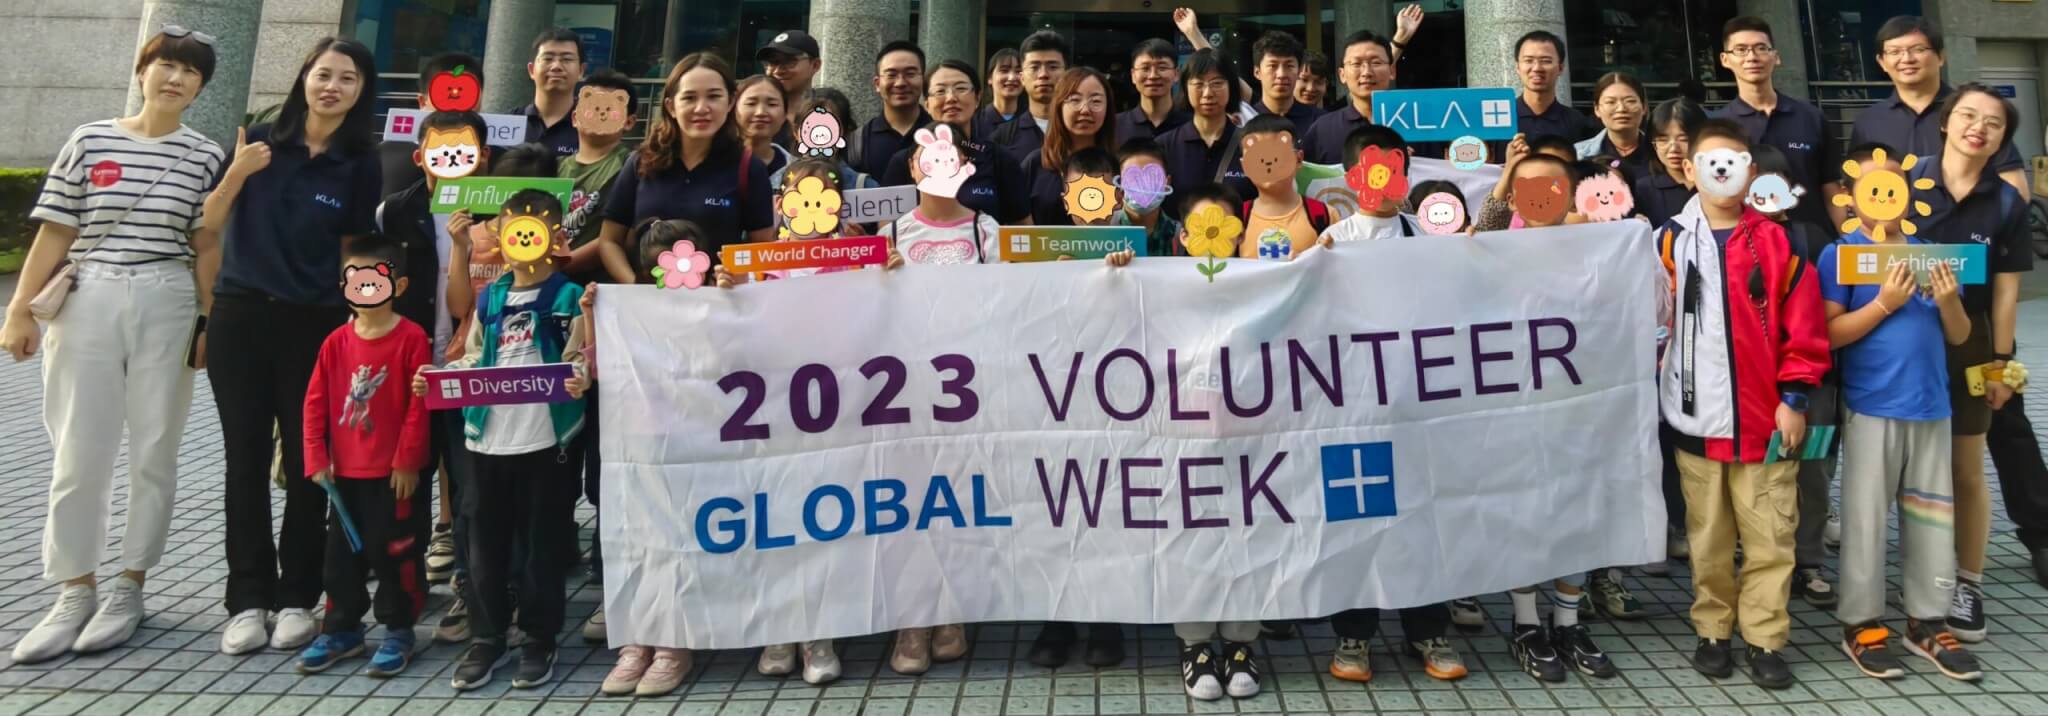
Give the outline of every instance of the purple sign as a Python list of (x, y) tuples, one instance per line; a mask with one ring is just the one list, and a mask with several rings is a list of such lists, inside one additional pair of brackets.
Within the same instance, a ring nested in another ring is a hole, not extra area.
[(427, 383), (426, 401), (428, 409), (445, 409), (471, 406), (567, 402), (571, 400), (565, 382), (574, 376), (573, 365), (566, 363), (462, 369), (431, 370), (424, 373)]

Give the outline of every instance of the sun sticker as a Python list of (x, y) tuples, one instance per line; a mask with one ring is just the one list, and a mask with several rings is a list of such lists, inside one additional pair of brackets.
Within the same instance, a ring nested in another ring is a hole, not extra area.
[(1935, 184), (1931, 178), (1924, 177), (1911, 182), (1910, 187), (1904, 173), (1912, 170), (1920, 161), (1915, 155), (1907, 154), (1901, 159), (1899, 172), (1882, 167), (1888, 162), (1884, 148), (1873, 150), (1871, 163), (1879, 168), (1866, 173), (1859, 162), (1851, 160), (1844, 163), (1843, 170), (1854, 182), (1853, 192), (1834, 196), (1834, 205), (1842, 207), (1854, 206), (1854, 214), (1839, 227), (1844, 234), (1868, 228), (1870, 240), (1881, 243), (1886, 240), (1884, 224), (1897, 219), (1902, 235), (1911, 236), (1917, 233), (1917, 228), (1907, 216), (1908, 206), (1924, 218), (1932, 213), (1927, 202), (1912, 200), (1911, 189), (1932, 190)]
[(500, 246), (503, 256), (511, 262), (526, 267), (529, 272), (533, 271), (532, 265), (549, 257), (553, 251), (553, 236), (563, 228), (554, 222), (551, 213), (544, 209), (535, 214), (531, 206), (522, 208), (526, 211), (505, 218), (500, 233)]
[(1107, 179), (1093, 175), (1084, 175), (1079, 178), (1067, 183), (1064, 196), (1067, 213), (1078, 222), (1093, 223), (1109, 219), (1117, 209), (1117, 188)]

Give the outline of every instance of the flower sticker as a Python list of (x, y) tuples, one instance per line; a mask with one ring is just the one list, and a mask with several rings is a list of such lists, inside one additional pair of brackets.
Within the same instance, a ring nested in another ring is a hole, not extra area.
[(1124, 168), (1117, 180), (1117, 186), (1123, 190), (1127, 204), (1141, 213), (1147, 212), (1160, 205), (1173, 192), (1162, 164), (1140, 164)]
[(710, 267), (710, 257), (697, 249), (692, 241), (682, 240), (674, 243), (670, 250), (662, 252), (658, 258), (658, 266), (652, 272), (660, 287), (666, 289), (686, 288), (691, 289), (700, 288)]
[(1408, 182), (1405, 172), (1406, 152), (1399, 149), (1388, 150), (1375, 146), (1368, 146), (1361, 150), (1359, 160), (1346, 174), (1346, 182), (1357, 192), (1360, 211), (1367, 212), (1375, 210), (1385, 202), (1399, 205), (1405, 198), (1408, 191)]
[(1216, 260), (1235, 256), (1237, 252), (1237, 240), (1243, 231), (1243, 223), (1240, 219), (1225, 212), (1221, 206), (1210, 202), (1188, 214), (1184, 227), (1186, 248), (1191, 255), (1210, 259), (1196, 268), (1213, 283), (1215, 275), (1225, 268), (1226, 264)]
[(843, 204), (842, 198), (836, 187), (817, 176), (805, 176), (783, 192), (780, 202), (780, 212), (785, 220), (785, 228), (791, 234), (798, 237), (816, 237), (828, 234), (838, 227), (840, 210)]

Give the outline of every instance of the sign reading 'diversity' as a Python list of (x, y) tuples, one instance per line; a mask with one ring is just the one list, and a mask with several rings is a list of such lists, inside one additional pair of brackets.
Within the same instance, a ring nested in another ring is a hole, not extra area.
[[(961, 622), (1046, 620), (1127, 623), (1307, 618), (1358, 607), (1404, 607), (1508, 589), (1602, 566), (1660, 558), (1663, 533), (1653, 374), (1657, 263), (1645, 224), (1620, 222), (1487, 234), (1469, 240), (1358, 242), (1306, 253), (1291, 262), (1236, 261), (1212, 285), (1189, 258), (1143, 258), (1117, 269), (1097, 261), (916, 267), (750, 283), (715, 292), (612, 286), (595, 308), (602, 414), (606, 609), (614, 642), (690, 648), (735, 648)], [(1600, 519), (1559, 519), (1559, 505)]]
[(1140, 256), (1146, 255), (1145, 236), (1143, 227), (1127, 226), (1006, 226), (999, 229), (1001, 260), (1008, 263), (1040, 262), (1064, 259), (1075, 260), (1100, 259), (1111, 253), (1129, 250)]
[(424, 372), (428, 385), (426, 400), (427, 408), (436, 410), (471, 406), (565, 402), (571, 400), (565, 382), (574, 376), (573, 365), (566, 363), (460, 369), (431, 370)]
[(561, 200), (564, 207), (569, 206), (574, 181), (566, 178), (498, 177), (473, 176), (464, 178), (439, 181), (434, 188), (430, 209), (431, 213), (446, 214), (465, 209), (480, 215), (494, 215), (500, 213), (504, 202), (521, 190), (532, 188), (551, 192)]
[(1937, 264), (1946, 264), (1955, 275), (1959, 284), (1982, 284), (1986, 282), (1987, 246), (1980, 244), (1837, 244), (1837, 279), (1842, 285), (1882, 284), (1895, 264), (1903, 264), (1910, 269), (1921, 286), (1929, 285), (1928, 273)]
[(1508, 88), (1450, 88), (1418, 90), (1386, 90), (1373, 93), (1374, 122), (1396, 130), (1408, 142), (1445, 142), (1464, 136), (1473, 136), (1483, 140), (1512, 140), (1518, 125), (1515, 90)]

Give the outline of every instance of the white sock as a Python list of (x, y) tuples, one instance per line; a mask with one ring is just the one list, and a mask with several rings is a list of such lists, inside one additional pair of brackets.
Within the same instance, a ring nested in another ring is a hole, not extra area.
[(1579, 607), (1583, 594), (1568, 595), (1560, 591), (1554, 593), (1553, 602), (1554, 608), (1552, 616), (1554, 625), (1558, 627), (1566, 627), (1578, 624)]
[(1541, 619), (1537, 609), (1537, 591), (1531, 590), (1526, 592), (1520, 591), (1511, 591), (1510, 595), (1514, 611), (1514, 623), (1519, 626), (1524, 625), (1541, 625)]
[(1958, 578), (1962, 581), (1968, 583), (1973, 586), (1981, 586), (1982, 582), (1982, 573), (1963, 570), (1958, 570)]

